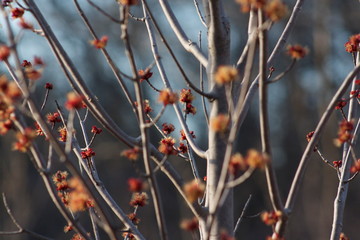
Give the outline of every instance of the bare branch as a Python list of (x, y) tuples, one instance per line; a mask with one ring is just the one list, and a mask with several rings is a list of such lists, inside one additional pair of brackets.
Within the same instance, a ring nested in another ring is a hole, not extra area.
[(185, 49), (186, 50), (194, 55), (194, 56), (206, 69), (208, 63), (207, 59), (197, 46), (196, 43), (192, 42), (186, 35), (184, 31), (181, 27), (170, 6), (167, 0), (159, 0), (159, 2), (166, 17), (170, 25), (177, 37), (180, 42)]

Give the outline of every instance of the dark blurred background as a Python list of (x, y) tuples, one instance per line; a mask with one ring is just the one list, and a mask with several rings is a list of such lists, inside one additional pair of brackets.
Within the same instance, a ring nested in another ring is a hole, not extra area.
[[(344, 50), (344, 44), (352, 34), (359, 33), (359, 1), (352, 0), (342, 1), (319, 0), (306, 1), (289, 40), (291, 44), (299, 43), (308, 47), (310, 51), (308, 56), (299, 62), (285, 78), (269, 87), (269, 98), (271, 136), (275, 167), (282, 196), (285, 200), (298, 164), (306, 144), (305, 135), (314, 129), (322, 113), (339, 85), (353, 66), (351, 55)], [(132, 136), (138, 136), (139, 132), (134, 115), (112, 73), (100, 52), (89, 45), (90, 36), (75, 9), (72, 1), (37, 0), (38, 5), (88, 85), (97, 96), (100, 102), (123, 129)], [(0, 138), (0, 191), (5, 194), (14, 215), (23, 227), (55, 239), (70, 239), (72, 235), (62, 232), (66, 222), (57, 211), (49, 197), (41, 180), (27, 155), (12, 151), (13, 133)], [(287, 239), (293, 240), (308, 239), (328, 239), (330, 235), (334, 201), (338, 183), (337, 173), (324, 164), (317, 155), (313, 154), (292, 216), (287, 229)], [(101, 178), (114, 198), (127, 213), (133, 210), (128, 203), (131, 196), (127, 189), (127, 178), (138, 176), (131, 163), (119, 154), (126, 147), (104, 131), (96, 140), (93, 147), (96, 152), (96, 164)], [(37, 82), (35, 93), (40, 104), (44, 95), (44, 83), (49, 82), (55, 84), (44, 113), (56, 111), (55, 100), (62, 104), (65, 100), (64, 95), (71, 89), (44, 39), (32, 33), (20, 31), (15, 20), (14, 27), (20, 38), (19, 50), (22, 59), (32, 60), (34, 55), (42, 57), (46, 63), (43, 78)], [(193, 217), (180, 196), (167, 178), (160, 172), (157, 176), (160, 184), (170, 239), (190, 239), (191, 235), (181, 230), (179, 226), (182, 219)], [(264, 210), (271, 210), (263, 171), (257, 171), (249, 180), (235, 189), (235, 217), (239, 216), (248, 197), (253, 196), (246, 213), (247, 216), (255, 215)], [(89, 6), (86, 0), (80, 0), (81, 4), (99, 36), (109, 35), (108, 51), (120, 69), (130, 75), (130, 70), (119, 35), (120, 27)], [(168, 40), (191, 80), (197, 85), (199, 81), (199, 65), (192, 55), (185, 52), (167, 23), (158, 3), (154, 1), (148, 1)], [(201, 31), (203, 47), (206, 48), (206, 30), (200, 22), (192, 0), (171, 0), (171, 5), (189, 38), (196, 42)], [(232, 0), (224, 2), (231, 24), (231, 58), (235, 64), (246, 41), (248, 14), (241, 13), (238, 5)], [(146, 68), (153, 60), (144, 23), (130, 19), (129, 28), (131, 41), (139, 70)], [(256, 99), (240, 131), (236, 150), (245, 154), (248, 148), (260, 148), (257, 103)], [(356, 178), (350, 185), (343, 230), (351, 239), (357, 239), (360, 208), (360, 194), (356, 192), (360, 181)], [(337, 125), (342, 116), (337, 111), (331, 118), (318, 146), (330, 161), (340, 160), (342, 151), (333, 145), (337, 132)], [(240, 226), (235, 239), (263, 239), (271, 233), (271, 228), (266, 226), (256, 217), (246, 217)], [(207, 130), (200, 97), (196, 96), (197, 115), (188, 117), (189, 128), (195, 131), (196, 141), (205, 149), (207, 145)], [(139, 228), (148, 239), (159, 239), (151, 201), (149, 205), (138, 210), (141, 221)], [(179, 91), (186, 86), (164, 46), (158, 38), (158, 46), (172, 86)], [(179, 158), (174, 157), (169, 159), (186, 181), (193, 178), (189, 163)], [(273, 48), (287, 20), (283, 20), (273, 26), (269, 34), (269, 51)], [(8, 231), (16, 229), (3, 207), (0, 203), (0, 231)], [(159, 123), (170, 122), (176, 126), (174, 137), (178, 138), (180, 128), (172, 108), (168, 108)], [(156, 101), (158, 95), (143, 82), (145, 95), (154, 109), (153, 117), (161, 107)], [(98, 1), (94, 1), (113, 16), (119, 16), (116, 1)], [(290, 61), (284, 51), (283, 55), (274, 65), (278, 73), (287, 68)], [(151, 80), (156, 87), (163, 88), (157, 69), (153, 68), (154, 74)], [(25, 235), (0, 236), (0, 239), (35, 239)], [(201, 177), (205, 175), (205, 161), (197, 158)], [(152, 129), (151, 140), (155, 145), (162, 136)], [(136, 17), (142, 17), (141, 6), (134, 6), (131, 11)], [(85, 124), (89, 131), (96, 122), (91, 116)], [(0, 33), (1, 41), (7, 41), (3, 26)], [(89, 223), (85, 213), (80, 216), (85, 225)], [(47, 142), (39, 141), (43, 148), (47, 153)], [(25, 13), (25, 19), (34, 22), (29, 13)], [(290, 9), (296, 1), (286, 1)], [(5, 68), (1, 65), (0, 72), (6, 74)], [(131, 90), (133, 85), (128, 80), (128, 85)]]

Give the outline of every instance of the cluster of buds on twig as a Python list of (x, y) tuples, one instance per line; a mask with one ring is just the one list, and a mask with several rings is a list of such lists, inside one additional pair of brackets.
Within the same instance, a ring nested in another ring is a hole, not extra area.
[(239, 153), (234, 154), (231, 158), (229, 164), (229, 168), (228, 166), (229, 173), (235, 176), (240, 172), (238, 171), (244, 171), (248, 169), (249, 167), (252, 168), (256, 168), (263, 169), (265, 166), (269, 161), (269, 159), (266, 154), (261, 153), (254, 149), (250, 149), (249, 151), (248, 149), (247, 155), (244, 157)]

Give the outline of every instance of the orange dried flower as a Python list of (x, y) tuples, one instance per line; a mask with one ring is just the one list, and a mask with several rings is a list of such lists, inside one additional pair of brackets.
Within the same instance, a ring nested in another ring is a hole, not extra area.
[(165, 135), (167, 135), (174, 131), (175, 129), (174, 125), (172, 124), (163, 123), (162, 126), (162, 130)]
[(125, 238), (123, 239), (134, 240), (136, 239), (134, 235), (134, 234), (127, 232), (125, 232), (121, 235)]
[(58, 129), (59, 135), (60, 135), (59, 140), (59, 141), (66, 142), (67, 138), (67, 132), (66, 127), (62, 127)]
[(44, 134), (44, 133), (41, 128), (39, 124), (36, 122), (33, 124), (35, 125), (36, 133), (38, 136), (43, 136)]
[[(184, 141), (187, 140), (184, 130), (180, 130), (180, 141)], [(195, 133), (194, 135), (194, 131), (191, 131), (189, 132), (192, 138), (196, 138)]]
[(186, 114), (190, 114), (190, 113), (194, 115), (195, 115), (197, 111), (196, 107), (189, 103), (187, 105), (186, 103), (185, 109), (183, 109)]
[(4, 45), (0, 45), (0, 61), (6, 61), (10, 55), (10, 48), (8, 46)]
[(350, 170), (351, 173), (355, 173), (360, 171), (360, 159), (357, 160), (357, 162), (356, 160)]
[(140, 223), (140, 219), (137, 217), (136, 213), (131, 213), (127, 215), (130, 220), (136, 225), (138, 225)]
[(264, 154), (261, 153), (254, 149), (249, 149), (246, 156), (246, 161), (249, 166), (253, 168), (264, 168), (267, 163), (268, 161), (269, 163), (269, 158)]
[(191, 89), (182, 89), (180, 93), (180, 97), (179, 101), (183, 103), (192, 103), (192, 102), (194, 99), (195, 98), (191, 92)]
[(342, 98), (342, 99), (338, 101), (335, 107), (336, 110), (343, 109), (347, 104), (347, 100), (344, 98)]
[(69, 194), (68, 205), (69, 209), (74, 212), (83, 211), (89, 208), (94, 206), (94, 202), (93, 200), (88, 193), (85, 187), (81, 181), (78, 177), (74, 177), (69, 180), (69, 186), (71, 190)]
[(231, 157), (229, 165), (229, 172), (233, 175), (235, 176), (238, 172), (239, 170), (243, 171), (247, 169), (248, 168), (248, 164), (247, 163), (243, 157), (240, 153), (236, 153)]
[(55, 184), (60, 183), (66, 180), (68, 176), (68, 172), (66, 171), (57, 171), (52, 177), (52, 179)]
[(343, 233), (341, 233), (340, 236), (339, 240), (351, 240)]
[(353, 136), (351, 132), (353, 129), (353, 121), (350, 121), (344, 120), (340, 122), (338, 132), (338, 136), (334, 141), (335, 145), (339, 147), (344, 143), (349, 141), (351, 140)]
[(130, 149), (124, 150), (121, 152), (121, 156), (123, 156), (129, 159), (129, 160), (133, 160), (134, 161), (138, 159), (138, 157), (140, 150), (138, 147), (135, 147)]
[(333, 166), (336, 168), (340, 168), (342, 165), (342, 160), (338, 160), (340, 161), (333, 161)]
[(151, 69), (147, 69), (143, 70), (138, 70), (138, 73), (140, 82), (149, 80), (152, 76), (153, 74), (154, 73), (149, 70)]
[(229, 126), (230, 120), (229, 116), (225, 114), (220, 114), (210, 119), (210, 127), (213, 131), (218, 132), (225, 132)]
[(196, 201), (197, 199), (202, 197), (204, 193), (205, 189), (205, 185), (203, 183), (199, 182), (196, 181), (198, 180), (193, 180), (193, 181), (186, 183), (183, 188), (187, 199), (188, 199), (188, 201), (192, 203)]
[(264, 212), (261, 214), (261, 218), (263, 222), (267, 225), (273, 225), (280, 220), (282, 216), (282, 212), (280, 211), (273, 211), (271, 212)]
[(236, 1), (241, 7), (241, 11), (244, 12), (248, 12), (250, 11), (252, 6), (255, 8), (263, 8), (266, 2), (266, 0), (238, 0)]
[(167, 137), (162, 139), (161, 138), (160, 144), (158, 148), (159, 151), (164, 154), (169, 155), (173, 155), (177, 154), (177, 151), (174, 149), (175, 139), (171, 137)]
[(102, 129), (95, 126), (92, 126), (91, 132), (94, 134), (100, 134), (102, 131)]
[(147, 194), (143, 192), (141, 193), (135, 192), (137, 193), (133, 193), (132, 198), (129, 204), (134, 207), (138, 206), (141, 207), (146, 205), (148, 200), (148, 198)]
[(21, 91), (15, 82), (9, 82), (8, 84), (7, 82), (6, 88), (4, 92), (4, 101), (9, 104), (13, 104), (16, 101), (22, 96), (22, 92)]
[(173, 104), (177, 102), (178, 100), (178, 95), (170, 90), (171, 89), (165, 89), (161, 91), (160, 92), (158, 100), (161, 104), (162, 102), (164, 106), (165, 106), (169, 104)]
[(47, 114), (46, 116), (48, 123), (50, 123), (54, 126), (57, 122), (61, 122), (60, 115), (58, 112), (53, 112), (55, 113), (50, 114), (52, 113)]
[(287, 53), (291, 58), (295, 59), (299, 59), (303, 58), (307, 55), (309, 51), (308, 48), (302, 46), (297, 44), (293, 45), (289, 45), (287, 48)]
[(235, 238), (227, 233), (224, 229), (222, 232), (221, 230), (220, 236), (220, 240), (235, 240)]
[(265, 13), (270, 20), (274, 22), (281, 20), (281, 19), (287, 15), (288, 11), (288, 9), (286, 5), (280, 0), (272, 0), (272, 1), (268, 3), (265, 7)]
[(179, 152), (183, 154), (187, 153), (188, 149), (188, 148), (184, 143), (180, 143), (178, 149)]
[(78, 93), (73, 92), (69, 92), (67, 95), (67, 101), (65, 102), (65, 106), (68, 110), (79, 109), (84, 107), (84, 101), (83, 103), (84, 98), (85, 97), (77, 94)]
[(93, 148), (89, 148), (86, 150), (81, 152), (81, 156), (83, 159), (92, 158), (90, 157), (95, 156), (95, 152), (91, 149)]
[(53, 88), (53, 84), (49, 83), (46, 83), (44, 87), (46, 88), (44, 89), (52, 90)]
[(99, 39), (91, 40), (90, 43), (92, 45), (96, 48), (98, 49), (102, 49), (106, 47), (108, 40), (109, 39), (108, 36), (102, 36), (101, 39)]
[(345, 43), (345, 50), (350, 53), (356, 52), (360, 50), (360, 34), (355, 34), (357, 35), (354, 35), (350, 37), (348, 42)]
[(33, 81), (40, 79), (42, 76), (42, 70), (38, 70), (34, 68), (30, 67), (26, 67), (25, 70), (26, 77), (30, 80), (35, 80)]
[(191, 231), (196, 231), (199, 227), (199, 222), (197, 218), (195, 217), (191, 219), (186, 219), (181, 222), (180, 226), (183, 230), (193, 232)]
[(21, 66), (25, 68), (32, 67), (32, 65), (30, 61), (25, 60), (24, 59), (21, 65)]
[(309, 142), (310, 142), (314, 134), (314, 131), (309, 132), (306, 136), (306, 140)]
[(231, 66), (219, 66), (215, 74), (215, 82), (221, 85), (229, 83), (235, 80), (238, 74), (238, 73), (237, 69)]
[(74, 230), (73, 229), (72, 225), (68, 224), (70, 225), (66, 225), (64, 228), (64, 232), (67, 233), (70, 231)]
[(129, 191), (132, 192), (140, 192), (144, 190), (145, 185), (143, 181), (141, 180), (143, 179), (135, 178), (129, 178), (127, 182), (128, 183)]
[(4, 121), (0, 121), (0, 135), (5, 135), (13, 126), (13, 121), (9, 119), (8, 119)]
[(35, 131), (31, 128), (26, 128), (23, 133), (21, 132), (16, 133), (16, 137), (17, 141), (13, 144), (13, 150), (17, 150), (23, 152), (27, 152), (32, 143), (32, 140), (37, 136)]
[(33, 61), (35, 65), (44, 66), (45, 64), (41, 57), (35, 56), (34, 55), (34, 60)]
[(75, 233), (71, 239), (72, 240), (85, 240), (85, 238), (83, 238), (80, 234), (76, 233), (76, 235)]
[(21, 18), (23, 15), (25, 11), (23, 10), (25, 9), (19, 8), (12, 8), (11, 10), (11, 14), (12, 18)]

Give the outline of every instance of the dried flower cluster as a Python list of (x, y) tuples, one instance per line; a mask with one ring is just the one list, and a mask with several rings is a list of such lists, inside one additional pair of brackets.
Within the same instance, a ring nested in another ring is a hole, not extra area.
[(137, 160), (140, 152), (140, 149), (138, 147), (134, 147), (134, 148), (124, 150), (121, 152), (121, 156), (123, 156), (129, 159), (130, 160), (134, 161)]
[(178, 100), (178, 95), (174, 92), (173, 92), (169, 89), (165, 89), (161, 91), (159, 95), (158, 101), (164, 105), (165, 106), (167, 105), (176, 103)]
[(281, 211), (273, 211), (271, 212), (264, 212), (261, 214), (261, 218), (263, 222), (267, 225), (273, 225), (275, 224), (281, 219), (282, 215)]
[(0, 133), (1, 135), (5, 135), (13, 126), (14, 111), (15, 109), (13, 105), (14, 105), (14, 103), (20, 99), (22, 95), (20, 90), (15, 83), (16, 82), (9, 82), (7, 78), (4, 76), (0, 76)]
[(57, 171), (53, 176), (53, 182), (55, 183), (58, 194), (62, 201), (70, 210), (74, 212), (83, 211), (89, 208), (94, 206), (94, 202), (88, 193), (81, 181), (78, 177), (74, 177), (67, 181), (68, 173), (65, 171)]
[(23, 132), (20, 132), (20, 131), (16, 133), (16, 141), (13, 145), (13, 150), (16, 150), (22, 152), (27, 152), (31, 146), (32, 144), (33, 139), (37, 136), (36, 131), (31, 128), (25, 128)]
[[(148, 113), (152, 112), (152, 108), (151, 108), (149, 100), (145, 99), (143, 102), (143, 107), (145, 115), (146, 114), (150, 114)], [(138, 103), (135, 101), (134, 103), (135, 107), (138, 107)]]
[(162, 131), (165, 135), (169, 135), (171, 133), (175, 130), (175, 128), (173, 124), (163, 123), (162, 126)]
[(237, 69), (231, 66), (219, 66), (215, 74), (215, 76), (214, 78), (216, 83), (220, 85), (226, 84), (231, 82), (235, 80), (238, 74), (238, 73)]
[(196, 201), (197, 201), (197, 199), (202, 197), (204, 193), (205, 189), (205, 185), (203, 183), (199, 182), (196, 180), (192, 180), (192, 181), (185, 184), (184, 185), (183, 189), (187, 199), (188, 199), (188, 201), (192, 203)]
[(190, 89), (182, 89), (180, 93), (180, 97), (179, 101), (185, 104), (185, 108), (182, 110), (186, 113), (184, 114), (190, 114), (190, 113), (194, 115), (194, 113), (195, 115), (197, 110), (195, 106), (192, 105), (192, 103), (195, 97), (193, 95)]
[(42, 59), (38, 57), (34, 57), (34, 61), (33, 59), (34, 64), (27, 60), (23, 60), (22, 65), (23, 68), (26, 76), (29, 80), (33, 80), (34, 81), (39, 79), (42, 77), (42, 73), (44, 69), (45, 65)]
[(138, 70), (138, 73), (140, 82), (147, 81), (152, 77), (153, 74), (154, 73), (149, 70), (151, 69), (147, 69), (143, 70)]
[(132, 198), (129, 204), (134, 207), (142, 207), (146, 205), (148, 200), (148, 195), (144, 192), (135, 192), (134, 194), (133, 192)]
[(254, 149), (249, 149), (251, 150), (248, 150), (247, 154), (244, 158), (239, 152), (235, 154), (231, 157), (229, 165), (229, 170), (230, 174), (234, 175), (234, 176), (238, 174), (239, 171), (244, 171), (248, 169), (249, 167), (254, 168), (258, 168), (263, 169), (268, 162), (269, 162), (269, 158), (265, 155)]
[(83, 101), (84, 100), (84, 96), (78, 95), (77, 93), (73, 92), (69, 92), (67, 95), (67, 101), (65, 103), (65, 107), (69, 110), (71, 110), (83, 108), (86, 106)]
[(101, 39), (95, 39), (90, 41), (90, 44), (94, 46), (94, 47), (98, 49), (102, 49), (106, 47), (108, 40), (109, 39), (108, 36), (102, 36)]
[(213, 131), (222, 133), (226, 131), (228, 128), (230, 121), (230, 117), (226, 114), (220, 114), (210, 119), (210, 127)]
[(288, 9), (287, 7), (282, 1), (278, 0), (269, 0), (271, 1), (263, 0), (236, 0), (236, 2), (240, 4), (242, 13), (243, 12), (248, 12), (252, 9), (256, 10), (259, 9), (263, 9), (266, 15), (270, 20), (275, 22), (280, 20), (288, 14)]
[(167, 137), (162, 139), (161, 138), (160, 144), (158, 148), (159, 151), (164, 154), (169, 155), (176, 155), (177, 153), (177, 152), (174, 146), (176, 141), (175, 140), (175, 139), (171, 137)]
[(183, 230), (193, 232), (191, 231), (195, 231), (197, 230), (199, 226), (199, 222), (197, 218), (195, 217), (191, 219), (186, 219), (181, 222), (180, 226)]
[(127, 182), (128, 183), (128, 187), (130, 192), (139, 192), (143, 191), (146, 187), (146, 185), (143, 181), (142, 179), (136, 178), (129, 178)]
[(355, 34), (357, 35), (354, 35), (350, 37), (349, 36), (349, 41), (345, 43), (345, 50), (350, 53), (352, 53), (360, 51), (360, 34)]
[(340, 122), (338, 132), (338, 136), (334, 141), (335, 145), (339, 147), (344, 143), (350, 141), (352, 141), (351, 140), (353, 136), (351, 132), (353, 129), (353, 122), (351, 121), (344, 120)]
[(291, 45), (287, 46), (287, 54), (292, 58), (297, 60), (303, 58), (307, 55), (309, 51), (308, 48), (302, 46), (298, 44), (294, 44), (296, 45)]

